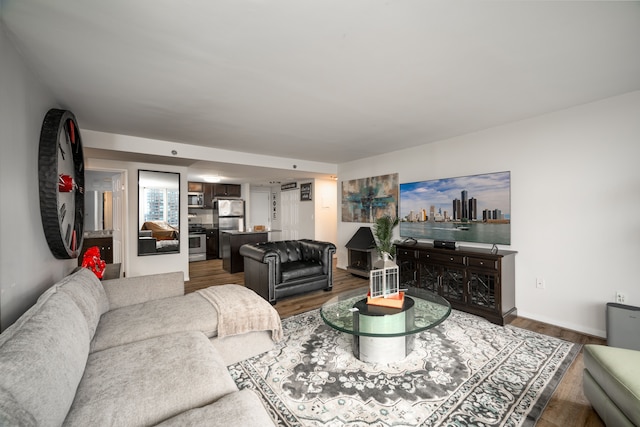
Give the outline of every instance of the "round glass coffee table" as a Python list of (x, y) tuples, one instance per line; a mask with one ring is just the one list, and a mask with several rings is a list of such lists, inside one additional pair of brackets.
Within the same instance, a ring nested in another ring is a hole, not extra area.
[(361, 361), (376, 363), (387, 363), (404, 359), (413, 349), (414, 334), (434, 327), (444, 321), (451, 313), (451, 306), (447, 300), (431, 292), (417, 288), (409, 288), (405, 293), (403, 308), (390, 308), (367, 304), (368, 287), (342, 293), (327, 301), (320, 309), (321, 316), (325, 323), (336, 330), (353, 335), (353, 353)]

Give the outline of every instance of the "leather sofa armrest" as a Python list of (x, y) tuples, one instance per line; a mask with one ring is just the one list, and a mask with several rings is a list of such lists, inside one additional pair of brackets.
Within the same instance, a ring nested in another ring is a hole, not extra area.
[(269, 265), (269, 275), (274, 284), (281, 282), (281, 260), (279, 252), (274, 248), (272, 242), (264, 242), (262, 243), (253, 243), (242, 245), (240, 248), (239, 253), (244, 257)]
[(279, 263), (280, 259), (278, 252), (273, 249), (269, 246), (262, 244), (246, 244), (241, 246), (239, 251), (240, 255), (253, 259), (260, 262), (267, 263), (267, 259), (271, 257), (276, 257)]
[(333, 256), (336, 252), (336, 248), (334, 244), (329, 242), (318, 241), (307, 239), (302, 239), (300, 242), (308, 247), (310, 253), (313, 259), (322, 263), (323, 267), (323, 273), (326, 274), (331, 275), (332, 271)]

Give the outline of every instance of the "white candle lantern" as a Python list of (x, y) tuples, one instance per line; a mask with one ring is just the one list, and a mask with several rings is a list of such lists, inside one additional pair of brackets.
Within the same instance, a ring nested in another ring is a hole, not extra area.
[(382, 260), (376, 262), (373, 270), (370, 271), (370, 298), (376, 298), (383, 297), (385, 298), (398, 295), (399, 293), (399, 267), (390, 258), (388, 253), (384, 252)]

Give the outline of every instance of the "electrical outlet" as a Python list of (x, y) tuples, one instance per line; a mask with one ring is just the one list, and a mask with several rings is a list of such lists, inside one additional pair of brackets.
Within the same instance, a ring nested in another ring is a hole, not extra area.
[(620, 291), (617, 291), (616, 294), (616, 302), (624, 305), (626, 298), (625, 294)]
[(545, 289), (545, 280), (542, 278), (536, 278), (536, 287), (539, 289)]

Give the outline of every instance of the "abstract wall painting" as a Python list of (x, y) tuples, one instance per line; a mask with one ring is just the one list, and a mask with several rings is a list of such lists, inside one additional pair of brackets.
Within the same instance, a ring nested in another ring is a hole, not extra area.
[(373, 223), (376, 219), (385, 215), (389, 215), (395, 218), (398, 212), (398, 200), (399, 190), (398, 173), (345, 181), (342, 182), (342, 222), (349, 222)]

